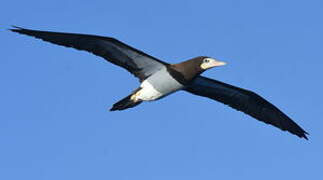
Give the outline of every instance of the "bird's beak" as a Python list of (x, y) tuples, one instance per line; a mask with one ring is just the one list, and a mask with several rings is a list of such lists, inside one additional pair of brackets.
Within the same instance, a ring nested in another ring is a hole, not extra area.
[(221, 66), (226, 65), (226, 63), (222, 61), (216, 60), (214, 60), (214, 62), (213, 60), (211, 64), (210, 62), (210, 66), (213, 67)]

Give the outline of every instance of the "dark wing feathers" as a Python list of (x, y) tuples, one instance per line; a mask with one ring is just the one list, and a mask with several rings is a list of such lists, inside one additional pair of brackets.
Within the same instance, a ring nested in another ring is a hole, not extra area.
[(300, 137), (307, 139), (306, 135), (307, 133), (299, 126), (286, 115), (282, 112), (276, 107), (272, 104), (260, 96), (253, 92), (243, 89), (218, 81), (204, 77), (198, 76), (185, 90), (193, 94), (210, 98), (218, 101), (228, 105), (233, 108), (243, 112), (257, 119), (266, 123), (287, 131)]
[(113, 38), (91, 35), (80, 34), (66, 33), (53, 32), (45, 31), (31, 30), (18, 27), (15, 27), (15, 29), (10, 29), (11, 31), (35, 37), (49, 42), (67, 47), (71, 47), (80, 50), (84, 50), (92, 53), (105, 59), (114, 64), (122, 67), (126, 69), (137, 77), (142, 80), (149, 76), (160, 69), (167, 64), (145, 53), (127, 45), (118, 40)]

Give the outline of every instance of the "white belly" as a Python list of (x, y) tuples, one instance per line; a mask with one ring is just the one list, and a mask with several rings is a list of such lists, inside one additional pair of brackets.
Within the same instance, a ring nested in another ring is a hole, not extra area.
[(150, 101), (158, 99), (163, 97), (171, 93), (183, 88), (183, 85), (178, 82), (168, 73), (166, 68), (163, 68), (158, 72), (151, 76), (145, 80), (140, 85), (141, 89), (134, 94), (133, 98), (135, 99), (139, 99), (145, 101)]
[(140, 86), (141, 88), (136, 94), (136, 98), (142, 100), (146, 101), (150, 101), (155, 100), (163, 96), (163, 94), (155, 89), (147, 80), (146, 80), (142, 82)]

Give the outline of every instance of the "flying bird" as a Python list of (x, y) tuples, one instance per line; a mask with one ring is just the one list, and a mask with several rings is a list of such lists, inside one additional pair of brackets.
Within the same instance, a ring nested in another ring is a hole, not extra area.
[(216, 80), (201, 76), (201, 73), (209, 69), (225, 65), (225, 63), (214, 58), (205, 56), (201, 56), (187, 60), (177, 64), (169, 64), (149, 55), (126, 44), (114, 38), (92, 35), (32, 30), (13, 26), (11, 31), (41, 39), (55, 44), (87, 51), (103, 58), (109, 62), (124, 68), (140, 80), (140, 86), (129, 95), (119, 101), (112, 106), (111, 111), (122, 110), (134, 107), (145, 101), (152, 101), (160, 99), (179, 90), (183, 90), (195, 95), (206, 97), (223, 103), (235, 109), (243, 112), (262, 122), (269, 124), (298, 136), (298, 137), (308, 139), (304, 130), (285, 114), (272, 104), (254, 92), (227, 84)]

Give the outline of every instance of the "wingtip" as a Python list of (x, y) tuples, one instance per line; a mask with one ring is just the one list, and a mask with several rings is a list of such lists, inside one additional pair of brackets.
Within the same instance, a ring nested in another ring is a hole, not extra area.
[(305, 131), (304, 132), (304, 133), (302, 137), (307, 140), (309, 140), (307, 136), (308, 135), (310, 134)]
[(310, 140), (309, 139), (307, 136), (310, 134), (305, 131), (301, 132), (303, 133), (297, 134), (298, 137), (303, 138), (306, 140)]
[(306, 139), (304, 140), (309, 140), (307, 136), (305, 134), (299, 137)]
[(112, 111), (117, 111), (118, 109), (114, 106), (110, 108), (109, 111), (114, 112)]
[(23, 28), (18, 26), (12, 25), (11, 24), (11, 28), (7, 29), (8, 30), (14, 32), (16, 32), (20, 30), (23, 30)]

